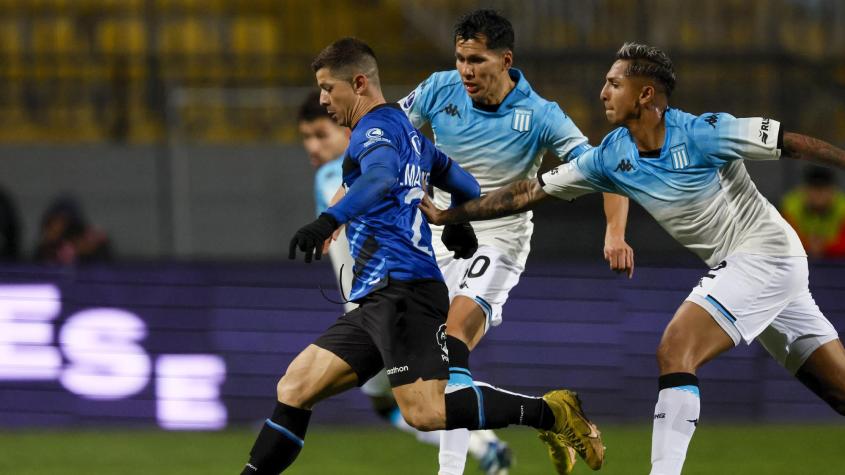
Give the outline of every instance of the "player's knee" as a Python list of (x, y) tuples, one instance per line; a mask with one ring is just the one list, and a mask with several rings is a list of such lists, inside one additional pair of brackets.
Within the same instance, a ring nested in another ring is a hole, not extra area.
[(420, 405), (416, 405), (413, 407), (401, 410), (404, 420), (412, 427), (421, 431), (428, 431), (439, 430), (445, 428), (445, 412), (441, 412), (433, 408)]
[(308, 386), (305, 381), (292, 375), (286, 373), (278, 382), (276, 388), (278, 401), (282, 402), (288, 405), (295, 407), (303, 408), (311, 406), (310, 393)]

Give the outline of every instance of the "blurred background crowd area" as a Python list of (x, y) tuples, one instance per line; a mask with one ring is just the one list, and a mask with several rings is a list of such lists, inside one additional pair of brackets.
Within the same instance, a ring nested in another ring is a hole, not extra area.
[[(107, 141), (148, 143), (166, 139), (168, 94), (174, 88), (298, 88), (314, 84), (309, 62), (318, 51), (340, 35), (356, 35), (371, 43), (379, 55), (384, 83), (400, 94), (435, 70), (451, 67), (451, 27), (459, 13), (481, 6), (497, 8), (512, 18), (517, 32), (516, 62), (541, 94), (560, 102), (590, 137), (599, 137), (607, 130), (596, 97), (609, 56), (620, 44), (620, 38), (650, 42), (667, 48), (679, 65), (678, 101), (691, 108), (728, 103), (740, 111), (756, 111), (789, 118), (794, 127), (817, 131), (832, 139), (845, 140), (845, 111), (828, 100), (845, 89), (845, 64), (837, 60), (845, 54), (845, 4), (835, 0), (609, 0), (497, 2), (426, 0), (362, 0), (347, 2), (323, 0), (1, 0), (0, 5), (0, 141), (73, 143)], [(223, 101), (185, 109), (179, 117), (197, 140), (216, 142), (245, 140), (296, 141), (296, 124), (287, 110), (296, 100), (271, 104), (259, 115), (245, 121)]]
[[(311, 170), (298, 143), (296, 109), (315, 84), (309, 61), (326, 45), (340, 36), (357, 36), (369, 42), (377, 53), (387, 100), (401, 98), (433, 71), (454, 68), (452, 26), (459, 14), (478, 7), (497, 8), (512, 20), (516, 31), (515, 63), (541, 95), (558, 102), (595, 144), (609, 129), (597, 95), (614, 52), (625, 41), (636, 40), (662, 46), (675, 61), (679, 82), (672, 103), (693, 113), (727, 111), (739, 116), (768, 115), (785, 122), (787, 129), (811, 134), (845, 146), (845, 27), (845, 3), (835, 0), (529, 0), (523, 1), (415, 0), (0, 0), (0, 183), (19, 212), (18, 256), (36, 256), (45, 231), (44, 211), (70, 199), (107, 230), (121, 256), (133, 258), (277, 258), (294, 229), (311, 217)], [(597, 200), (540, 209), (534, 246), (544, 258), (600, 253), (603, 225)], [(688, 256), (637, 208), (633, 210), (629, 235), (646, 257)], [(750, 166), (762, 192), (776, 204), (809, 173), (796, 163)], [(560, 246), (559, 235), (569, 236), (570, 246)]]

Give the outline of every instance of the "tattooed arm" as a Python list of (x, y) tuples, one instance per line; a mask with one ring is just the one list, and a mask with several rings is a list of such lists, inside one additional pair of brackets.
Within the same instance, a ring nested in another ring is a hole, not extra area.
[(826, 142), (809, 136), (784, 131), (783, 138), (782, 156), (798, 160), (804, 160), (831, 167), (841, 168), (845, 169), (845, 151)]
[(538, 178), (517, 181), (458, 207), (443, 210), (437, 209), (427, 196), (419, 206), (431, 224), (442, 225), (481, 220), (486, 220), (520, 213), (531, 208), (537, 203), (550, 196), (543, 189)]

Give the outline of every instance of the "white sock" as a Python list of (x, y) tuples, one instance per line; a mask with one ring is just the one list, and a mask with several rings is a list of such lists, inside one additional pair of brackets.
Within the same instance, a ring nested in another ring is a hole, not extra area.
[(477, 430), (475, 431), (471, 431), (469, 437), (468, 452), (475, 460), (480, 460), (486, 453), (490, 443), (499, 442), (499, 439), (492, 430)]
[(466, 456), (470, 441), (470, 432), (466, 429), (456, 429), (440, 431), (440, 442), (439, 461), (440, 467), (438, 475), (462, 475), (464, 471)]
[(425, 443), (431, 445), (438, 445), (440, 442), (440, 431), (432, 431), (428, 432), (420, 431), (407, 424), (397, 407), (389, 416), (390, 421), (393, 426), (401, 431), (414, 435), (419, 442)]
[(654, 414), (651, 461), (652, 465), (651, 475), (680, 475), (689, 444), (698, 422), (700, 411), (700, 398), (697, 385), (685, 385), (685, 386), (666, 388), (660, 391)]

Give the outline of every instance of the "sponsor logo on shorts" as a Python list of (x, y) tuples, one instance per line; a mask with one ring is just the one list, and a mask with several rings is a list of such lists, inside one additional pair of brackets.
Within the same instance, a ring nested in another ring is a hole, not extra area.
[(660, 419), (665, 419), (666, 416), (665, 413), (657, 413), (659, 414), (655, 414), (654, 417), (655, 420)]
[(399, 367), (394, 367), (390, 369), (389, 368), (386, 372), (387, 375), (391, 375), (405, 372), (409, 370), (409, 367), (406, 365)]
[(441, 357), (444, 362), (449, 363), (449, 358), (448, 353), (446, 333), (446, 324), (442, 324), (436, 332), (436, 342), (440, 347), (442, 352)]

